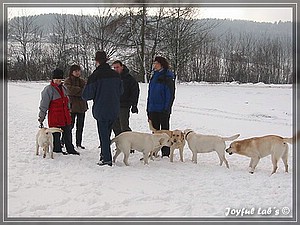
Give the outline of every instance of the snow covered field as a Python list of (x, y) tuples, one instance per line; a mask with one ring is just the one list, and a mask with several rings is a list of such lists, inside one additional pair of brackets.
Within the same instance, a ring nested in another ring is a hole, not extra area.
[[(47, 82), (8, 82), (8, 218), (54, 218), (101, 219), (121, 218), (128, 219), (143, 218), (147, 220), (164, 218), (181, 220), (187, 218), (199, 219), (249, 216), (262, 218), (269, 217), (291, 218), (293, 207), (292, 183), (294, 168), (292, 162), (292, 144), (289, 153), (289, 173), (285, 173), (283, 164), (280, 160), (278, 172), (270, 177), (272, 166), (270, 157), (263, 158), (259, 163), (254, 174), (248, 173), (249, 158), (238, 155), (226, 155), (230, 168), (219, 166), (219, 160), (215, 152), (198, 155), (198, 164), (191, 163), (191, 152), (186, 144), (184, 151), (184, 163), (180, 162), (178, 150), (175, 151), (175, 158), (173, 164), (166, 158), (157, 158), (146, 166), (139, 160), (143, 154), (137, 151), (129, 157), (130, 166), (126, 167), (123, 162), (123, 153), (118, 157), (116, 164), (111, 167), (100, 167), (96, 165), (99, 159), (98, 138), (95, 121), (91, 114), (92, 101), (88, 103), (90, 107), (87, 113), (83, 139), (84, 150), (80, 150), (81, 156), (54, 154), (54, 159), (35, 155), (35, 137), (39, 125), (37, 119), (40, 94)], [(236, 84), (229, 83), (221, 84), (191, 83), (189, 84), (177, 84), (176, 97), (171, 118), (171, 129), (182, 129), (190, 128), (199, 133), (226, 136), (230, 136), (240, 132), (240, 139), (269, 134), (276, 134), (288, 137), (292, 135), (292, 85)], [(146, 114), (147, 84), (140, 84), (141, 94), (139, 100), (139, 114), (133, 114), (130, 119), (131, 127), (134, 131), (149, 132)]]

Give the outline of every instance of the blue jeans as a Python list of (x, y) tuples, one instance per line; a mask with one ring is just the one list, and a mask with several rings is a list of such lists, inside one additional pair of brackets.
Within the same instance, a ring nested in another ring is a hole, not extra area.
[(102, 155), (104, 163), (105, 162), (111, 162), (112, 160), (111, 150), (110, 146), (111, 142), (110, 135), (111, 137), (112, 128), (114, 121), (112, 120), (97, 120), (97, 125), (100, 142), (101, 152), (100, 154)]

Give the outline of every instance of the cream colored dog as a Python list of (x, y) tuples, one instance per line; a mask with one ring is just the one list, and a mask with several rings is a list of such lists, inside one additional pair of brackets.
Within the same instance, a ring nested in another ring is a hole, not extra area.
[(47, 153), (48, 151), (49, 153), (49, 146), (50, 148), (50, 156), (53, 160), (53, 137), (52, 133), (58, 132), (62, 132), (64, 131), (60, 128), (53, 127), (51, 128), (40, 128), (40, 129), (36, 135), (36, 155), (39, 155), (39, 149), (40, 147), (43, 148), (43, 158), (45, 158)]
[[(153, 126), (152, 122), (149, 118), (148, 122), (150, 130), (155, 134), (158, 133), (165, 133), (169, 136), (171, 141), (170, 152), (170, 162), (173, 162), (174, 155), (174, 151), (175, 149), (179, 149), (180, 157), (180, 161), (183, 162), (183, 151), (185, 144), (184, 133), (180, 130), (177, 129), (172, 131), (173, 130), (156, 130)], [(157, 155), (157, 154), (160, 149), (161, 148), (156, 148), (151, 156), (150, 154), (151, 160), (153, 153), (156, 157)]]
[(188, 145), (193, 154), (192, 159), (193, 163), (197, 163), (197, 153), (206, 153), (214, 151), (216, 151), (220, 160), (220, 167), (224, 161), (224, 164), (225, 162), (227, 168), (229, 168), (229, 166), (228, 162), (225, 157), (225, 147), (226, 149), (225, 141), (230, 141), (234, 140), (240, 136), (240, 134), (237, 134), (233, 136), (229, 137), (223, 137), (211, 135), (204, 135), (195, 133), (194, 131), (190, 129), (186, 129), (184, 132)]
[(288, 143), (292, 144), (292, 138), (284, 138), (279, 136), (273, 135), (266, 135), (268, 136), (256, 137), (232, 142), (226, 152), (230, 154), (236, 153), (242, 155), (252, 158), (249, 165), (250, 169), (249, 172), (253, 174), (255, 169), (260, 159), (271, 154), (271, 158), (273, 166), (272, 174), (276, 172), (277, 168), (277, 161), (281, 158), (285, 166), (285, 172), (288, 172), (288, 165), (287, 161), (288, 157)]
[(149, 153), (155, 149), (156, 148), (164, 146), (170, 146), (171, 144), (169, 136), (166, 134), (154, 134), (135, 132), (131, 131), (127, 131), (120, 134), (116, 137), (111, 140), (111, 143), (116, 143), (116, 152), (114, 156), (113, 157), (113, 162), (115, 162), (118, 155), (122, 152), (124, 153), (124, 157), (123, 161), (127, 167), (128, 165), (128, 159), (130, 154), (130, 150), (133, 149), (139, 151), (143, 153), (144, 164), (148, 164), (148, 159)]

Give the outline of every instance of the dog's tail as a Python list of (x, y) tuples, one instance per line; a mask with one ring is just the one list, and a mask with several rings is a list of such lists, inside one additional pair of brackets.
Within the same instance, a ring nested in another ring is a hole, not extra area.
[(222, 137), (222, 140), (225, 141), (232, 141), (236, 139), (241, 135), (239, 134), (235, 134), (237, 135), (234, 135), (230, 137)]
[(294, 137), (289, 138), (285, 137), (284, 139), (283, 137), (283, 141), (288, 143), (291, 144), (295, 144), (298, 140), (299, 142), (300, 136), (300, 131), (299, 131), (294, 135), (292, 136)]
[(152, 132), (156, 132), (157, 131), (153, 126), (152, 122), (149, 118), (148, 120), (149, 128)]
[(64, 131), (60, 128), (54, 127), (50, 128), (46, 128), (46, 132), (48, 132), (53, 133), (58, 132), (62, 133)]
[(116, 143), (117, 139), (117, 137), (115, 137), (111, 140), (111, 144), (114, 143)]
[(289, 143), (289, 144), (293, 144), (294, 142), (293, 138), (283, 138), (283, 141)]

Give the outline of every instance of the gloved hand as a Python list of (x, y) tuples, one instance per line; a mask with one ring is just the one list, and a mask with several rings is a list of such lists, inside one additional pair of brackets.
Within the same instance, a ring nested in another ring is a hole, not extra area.
[(131, 112), (134, 113), (138, 114), (138, 110), (137, 106), (132, 106), (131, 108)]
[(167, 110), (163, 110), (162, 113), (166, 115), (170, 114), (171, 113)]
[(38, 122), (40, 123), (40, 126), (38, 127), (43, 128), (43, 123), (44, 119), (40, 118), (38, 118)]

